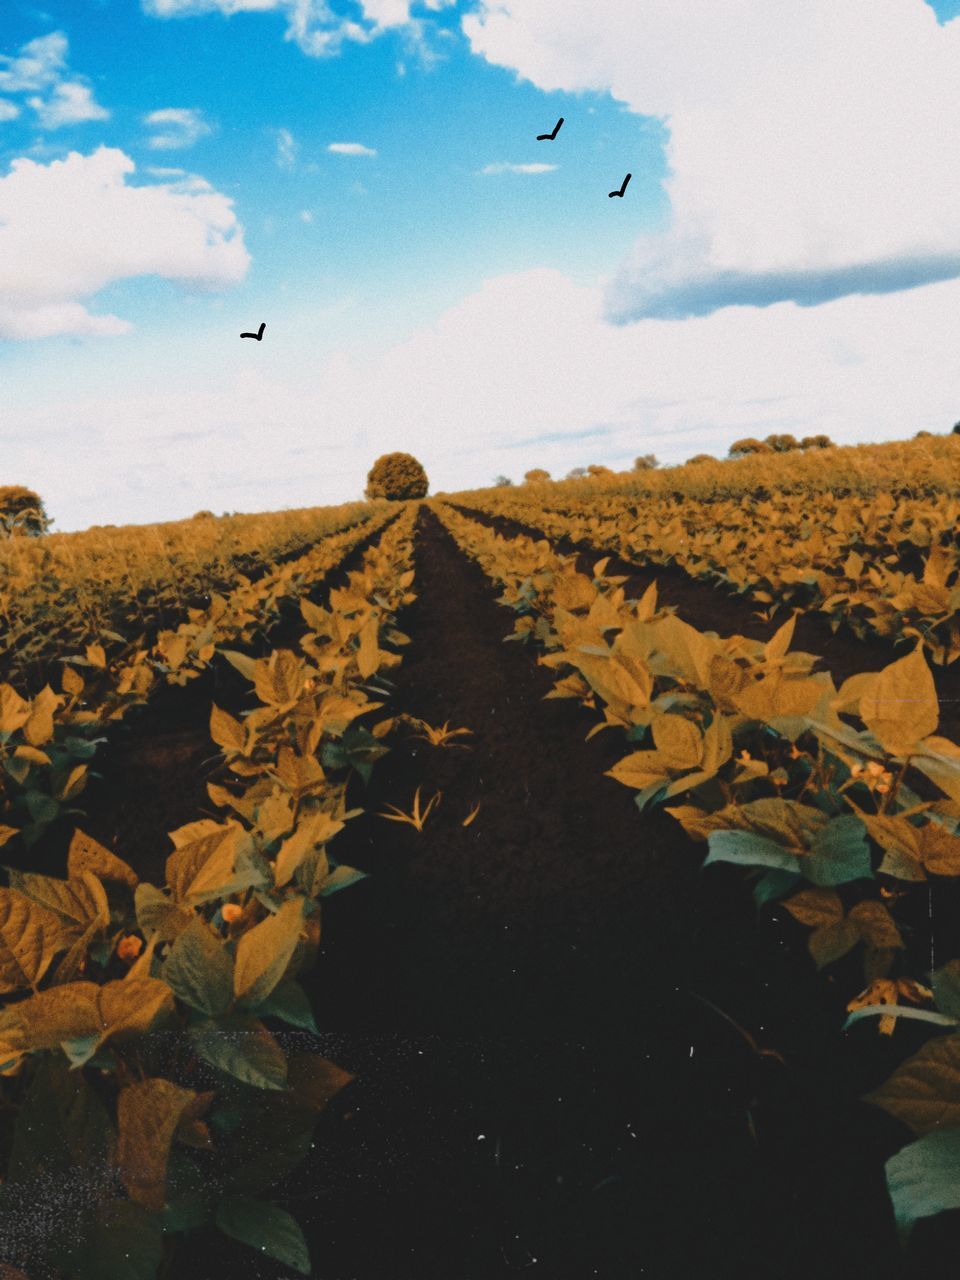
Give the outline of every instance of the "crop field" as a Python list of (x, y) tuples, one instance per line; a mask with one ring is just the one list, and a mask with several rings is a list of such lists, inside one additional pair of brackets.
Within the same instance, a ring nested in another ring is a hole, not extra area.
[(0, 1280), (292, 1280), (493, 1280), (518, 1275), (609, 1280), (937, 1280), (958, 1274), (960, 1225), (960, 436), (726, 461), (330, 508), (3, 540), (0, 561)]

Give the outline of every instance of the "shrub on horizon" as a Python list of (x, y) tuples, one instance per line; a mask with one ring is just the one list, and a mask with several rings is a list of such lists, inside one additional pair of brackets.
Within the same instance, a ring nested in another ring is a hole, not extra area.
[(422, 498), (427, 495), (429, 484), (425, 470), (418, 460), (408, 453), (395, 452), (378, 457), (369, 473), (365, 496), (369, 499), (405, 500)]
[(549, 481), (551, 477), (549, 472), (543, 469), (538, 468), (534, 468), (524, 474), (524, 481), (533, 483)]
[(637, 471), (653, 470), (657, 468), (658, 464), (656, 456), (652, 454), (645, 454), (634, 459), (633, 469)]
[(49, 528), (51, 521), (44, 508), (42, 500), (36, 492), (22, 485), (0, 486), (0, 536), (38, 536), (44, 534)]

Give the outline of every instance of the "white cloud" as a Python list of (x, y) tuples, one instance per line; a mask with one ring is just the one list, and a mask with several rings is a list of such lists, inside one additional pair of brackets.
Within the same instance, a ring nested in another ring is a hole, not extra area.
[(308, 209), (300, 210), (299, 217), (302, 222), (306, 224), (311, 224), (314, 220), (314, 215), (312, 211)]
[(32, 40), (23, 45), (18, 54), (11, 56), (0, 55), (0, 92), (9, 93), (40, 90), (48, 87), (56, 81), (65, 68), (68, 43), (64, 33), (58, 31)]
[(354, 142), (339, 142), (329, 144), (327, 148), (328, 152), (335, 154), (350, 156), (369, 157), (377, 157), (377, 151), (362, 144)]
[(111, 282), (153, 274), (193, 287), (216, 288), (236, 283), (245, 275), (249, 258), (230, 200), (199, 180), (182, 183), (129, 186), (126, 179), (136, 170), (133, 161), (120, 150), (101, 147), (89, 156), (71, 152), (67, 158), (44, 165), (25, 158), (14, 160), (8, 175), (0, 179), (0, 338), (25, 339), (65, 333), (105, 334), (122, 332), (129, 326), (116, 316), (100, 316), (87, 310), (85, 303)]
[(80, 82), (62, 81), (55, 86), (50, 96), (45, 100), (35, 96), (27, 100), (36, 113), (39, 125), (45, 129), (53, 129), (90, 121), (108, 119), (111, 113), (95, 102), (91, 89)]
[(410, 20), (410, 5), (409, 0), (361, 0), (361, 5), (366, 19), (373, 22), (378, 28), (385, 28), (407, 24)]
[(200, 110), (193, 108), (165, 108), (150, 112), (143, 117), (143, 122), (154, 131), (149, 138), (147, 144), (151, 149), (162, 150), (183, 149), (194, 145), (199, 139), (212, 133), (212, 126), (205, 121)]
[[(14, 56), (0, 56), (0, 92), (11, 94), (33, 92), (26, 102), (36, 112), (38, 125), (44, 129), (55, 129), (84, 122), (109, 118), (110, 113), (95, 101), (90, 87), (79, 78), (66, 79), (68, 42), (64, 33), (59, 31), (28, 41)], [(0, 121), (15, 118), (19, 113), (18, 105), (0, 100)]]
[(276, 163), (282, 169), (291, 170), (295, 167), (299, 146), (292, 134), (287, 128), (280, 128), (277, 132), (277, 138)]
[(809, 305), (847, 294), (892, 291), (960, 274), (960, 189), (952, 177), (960, 143), (960, 104), (952, 90), (960, 62), (960, 21), (940, 26), (924, 0), (790, 0), (695, 0), (689, 5), (612, 0), (487, 0), (462, 23), (476, 53), (517, 72), (544, 90), (608, 91), (638, 114), (660, 117), (669, 126), (667, 190), (674, 216), (666, 233), (644, 236), (608, 290), (607, 309), (615, 320), (701, 314), (732, 303), (766, 305), (790, 298)]
[[(844, 298), (818, 307), (729, 308), (679, 324), (661, 319), (614, 327), (603, 320), (603, 289), (578, 285), (555, 270), (538, 270), (489, 280), (475, 293), (380, 354), (316, 356), (316, 331), (291, 312), (272, 320), (253, 371), (246, 345), (224, 335), (150, 334), (156, 384), (132, 372), (125, 385), (104, 380), (91, 361), (88, 374), (56, 370), (41, 391), (17, 384), (0, 403), (0, 431), (7, 468), (38, 488), (64, 528), (92, 522), (173, 518), (201, 508), (258, 510), (341, 501), (360, 495), (370, 462), (382, 452), (405, 448), (423, 460), (435, 490), (483, 485), (500, 471), (516, 479), (537, 464), (556, 474), (593, 462), (626, 468), (639, 453), (653, 452), (663, 461), (680, 461), (702, 450), (721, 456), (736, 436), (826, 432), (839, 442), (910, 437), (921, 428), (947, 432), (957, 418), (956, 389), (942, 371), (955, 363), (955, 336), (942, 317), (960, 310), (960, 281), (884, 296)], [(196, 366), (174, 381), (169, 372), (185, 347)], [(98, 394), (83, 392), (84, 377), (102, 378)], [(71, 441), (66, 456), (55, 440)]]
[(505, 173), (522, 174), (540, 174), (555, 171), (559, 166), (555, 164), (545, 163), (522, 163), (518, 164), (505, 162), (487, 164), (480, 172), (483, 175), (493, 175)]
[[(396, 23), (398, 15), (408, 7), (403, 0), (361, 0), (361, 8), (366, 25), (336, 14), (325, 0), (141, 0), (145, 13), (162, 18), (174, 18), (219, 13), (229, 17), (242, 13), (278, 12), (287, 19), (286, 39), (294, 41), (307, 55), (321, 57), (337, 53), (345, 40), (366, 43), (375, 34)], [(408, 13), (400, 21), (407, 22)]]

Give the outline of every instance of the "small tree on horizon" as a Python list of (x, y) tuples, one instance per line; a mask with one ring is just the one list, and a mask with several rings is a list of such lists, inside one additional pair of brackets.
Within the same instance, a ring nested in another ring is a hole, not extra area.
[(39, 536), (47, 532), (52, 522), (45, 511), (42, 500), (36, 492), (22, 485), (0, 486), (0, 536)]
[(826, 434), (818, 434), (804, 437), (800, 440), (800, 447), (804, 449), (814, 448), (823, 449), (834, 447), (834, 442)]
[(602, 464), (590, 464), (587, 468), (587, 473), (592, 476), (597, 476), (613, 474), (612, 469)]
[(755, 454), (771, 452), (772, 448), (769, 443), (753, 438), (743, 438), (730, 445), (729, 452), (729, 457), (736, 458)]
[(577, 479), (584, 478), (587, 474), (587, 468), (583, 467), (573, 467), (567, 474), (567, 479)]
[(535, 468), (528, 471), (524, 474), (524, 481), (532, 483), (549, 481), (551, 477), (549, 472), (540, 468)]
[(634, 459), (633, 470), (642, 471), (656, 469), (659, 464), (655, 455), (651, 454), (645, 454)]
[(493, 487), (513, 487), (513, 480), (503, 475), (497, 475), (492, 482)]
[(688, 459), (685, 465), (693, 465), (707, 462), (711, 462), (716, 460), (713, 456), (707, 453), (699, 453)]
[(396, 452), (378, 457), (368, 475), (368, 481), (365, 496), (369, 499), (405, 500), (422, 498), (427, 495), (429, 484), (425, 470), (418, 460), (408, 453)]

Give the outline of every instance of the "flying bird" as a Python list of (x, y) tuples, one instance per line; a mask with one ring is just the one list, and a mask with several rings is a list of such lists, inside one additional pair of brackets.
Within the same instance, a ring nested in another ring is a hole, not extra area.
[(241, 338), (252, 338), (258, 341), (262, 340), (262, 338), (265, 328), (265, 322), (262, 322), (257, 333), (245, 332), (240, 334)]
[(632, 175), (629, 172), (624, 179), (620, 189), (616, 191), (612, 191), (607, 194), (611, 197), (623, 197), (624, 193)]
[(562, 116), (557, 122), (552, 132), (547, 134), (537, 135), (537, 140), (554, 140), (564, 122), (564, 118)]

